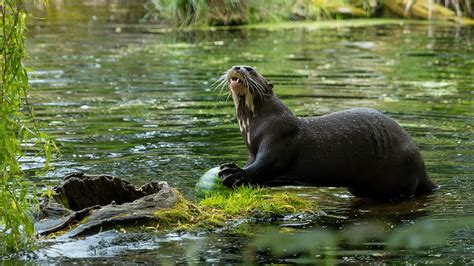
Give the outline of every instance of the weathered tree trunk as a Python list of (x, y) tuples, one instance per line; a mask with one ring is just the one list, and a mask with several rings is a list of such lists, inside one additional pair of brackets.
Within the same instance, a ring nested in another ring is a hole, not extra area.
[(46, 235), (71, 228), (63, 237), (75, 237), (92, 233), (111, 228), (117, 225), (140, 225), (159, 221), (154, 212), (173, 208), (181, 200), (180, 195), (165, 182), (152, 182), (138, 188), (119, 178), (105, 175), (86, 175), (81, 173), (67, 176), (62, 184), (53, 189), (56, 193), (52, 200), (44, 199), (36, 216), (35, 227), (39, 235)]

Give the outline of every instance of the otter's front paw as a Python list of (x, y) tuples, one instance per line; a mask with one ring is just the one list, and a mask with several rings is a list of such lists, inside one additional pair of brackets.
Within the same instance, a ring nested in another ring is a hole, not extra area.
[(222, 181), (225, 186), (232, 188), (234, 188), (243, 184), (245, 184), (246, 173), (243, 169), (239, 167), (234, 163), (228, 163), (230, 164), (225, 164), (220, 166), (220, 170), (218, 174), (223, 180)]

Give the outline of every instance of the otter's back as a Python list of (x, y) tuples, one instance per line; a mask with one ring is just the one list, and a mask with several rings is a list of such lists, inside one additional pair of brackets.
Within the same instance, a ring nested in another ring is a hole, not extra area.
[[(305, 167), (316, 167), (315, 172), (311, 175), (334, 176), (337, 178), (330, 179), (331, 185), (340, 185), (347, 182), (352, 175), (371, 175), (378, 174), (382, 171), (387, 171), (387, 165), (391, 162), (403, 160), (406, 149), (418, 153), (418, 149), (406, 132), (391, 118), (376, 110), (367, 108), (353, 108), (313, 118), (301, 118), (299, 123), (300, 129), (298, 139), (295, 143), (309, 148), (301, 149), (302, 152), (298, 154), (299, 158), (294, 161), (299, 163), (290, 169), (305, 169)], [(308, 172), (301, 172), (295, 171), (294, 175), (308, 174)]]

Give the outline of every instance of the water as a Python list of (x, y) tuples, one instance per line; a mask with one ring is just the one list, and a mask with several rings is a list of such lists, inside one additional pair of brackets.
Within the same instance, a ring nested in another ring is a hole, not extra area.
[[(415, 23), (352, 27), (269, 29), (239, 29), (181, 32), (169, 32), (156, 25), (135, 24), (128, 19), (103, 19), (112, 16), (102, 7), (83, 7), (82, 18), (69, 17), (31, 21), (28, 36), (29, 67), (36, 71), (31, 76), (32, 89), (30, 100), (44, 131), (55, 138), (61, 149), (61, 156), (54, 161), (55, 169), (34, 180), (39, 185), (55, 185), (67, 173), (80, 171), (92, 174), (110, 174), (122, 177), (138, 185), (153, 180), (165, 180), (191, 198), (197, 178), (208, 169), (225, 162), (234, 161), (242, 165), (246, 160), (246, 150), (235, 119), (233, 103), (226, 95), (212, 89), (212, 84), (229, 66), (241, 64), (253, 65), (274, 84), (276, 93), (298, 116), (313, 116), (357, 106), (371, 107), (385, 111), (406, 129), (420, 148), (430, 176), (442, 187), (435, 194), (396, 204), (382, 204), (354, 199), (344, 188), (290, 188), (295, 192), (314, 200), (319, 208), (334, 218), (316, 219), (296, 230), (304, 232), (320, 228), (338, 230), (369, 220), (375, 220), (395, 230), (403, 224), (417, 223), (420, 219), (446, 220), (472, 216), (474, 146), (473, 135), (474, 48), (473, 43), (474, 27)], [(281, 222), (240, 225), (236, 230), (196, 234), (151, 236), (147, 232), (132, 234), (117, 233), (127, 245), (110, 237), (111, 232), (104, 232), (104, 237), (74, 244), (74, 249), (62, 245), (46, 248), (37, 254), (37, 259), (47, 261), (68, 260), (146, 262), (156, 261), (179, 262), (241, 262), (248, 252), (252, 237), (280, 228)], [(337, 262), (368, 261), (458, 263), (473, 262), (473, 233), (472, 228), (456, 231), (443, 246), (419, 250), (400, 250), (386, 254), (368, 245), (356, 249), (342, 245), (336, 257)], [(41, 163), (41, 159), (26, 159), (25, 170), (35, 170)], [(265, 262), (278, 261), (270, 255), (258, 253), (257, 260)]]

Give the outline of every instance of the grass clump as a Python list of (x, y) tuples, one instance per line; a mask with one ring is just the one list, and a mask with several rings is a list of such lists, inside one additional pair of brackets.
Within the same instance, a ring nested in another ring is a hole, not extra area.
[(294, 194), (281, 192), (273, 192), (268, 189), (242, 186), (229, 193), (211, 193), (199, 203), (201, 208), (209, 212), (218, 212), (225, 217), (232, 218), (237, 218), (256, 215), (268, 217), (273, 216), (278, 216), (302, 212), (312, 212), (314, 208), (313, 204), (308, 200), (301, 198)]
[(297, 213), (312, 213), (314, 210), (314, 205), (308, 200), (299, 197), (295, 194), (280, 192), (273, 192), (268, 189), (241, 186), (229, 193), (211, 192), (202, 200), (197, 204), (190, 202), (180, 195), (180, 199), (174, 208), (165, 210), (157, 210), (154, 214), (158, 221), (156, 228), (162, 230), (179, 230), (210, 229), (224, 226), (226, 222), (244, 218), (257, 217), (271, 217), (280, 216)]

